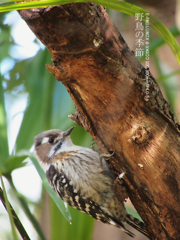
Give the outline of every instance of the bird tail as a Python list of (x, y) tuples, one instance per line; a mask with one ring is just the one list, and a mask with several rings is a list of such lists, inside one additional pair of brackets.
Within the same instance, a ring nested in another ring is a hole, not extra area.
[(125, 219), (126, 223), (127, 223), (134, 228), (149, 238), (149, 234), (145, 225), (143, 222), (129, 214), (126, 215), (126, 221)]

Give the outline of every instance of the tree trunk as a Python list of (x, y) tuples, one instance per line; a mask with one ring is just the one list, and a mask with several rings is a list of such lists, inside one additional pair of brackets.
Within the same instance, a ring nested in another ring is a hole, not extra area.
[(180, 219), (180, 126), (175, 120), (169, 104), (164, 99), (160, 90), (151, 73), (148, 79), (149, 89), (149, 101), (146, 101), (147, 88), (146, 81), (146, 70), (137, 60), (107, 14), (105, 8), (91, 3), (77, 3), (40, 9), (20, 10), (20, 15), (36, 35), (46, 46), (52, 54), (53, 66), (47, 65), (48, 70), (55, 75), (56, 79), (65, 85), (75, 104), (77, 111), (69, 117), (84, 127), (93, 137), (101, 151), (108, 153), (113, 151), (114, 155), (109, 159), (109, 167), (116, 176), (125, 171), (124, 179), (128, 194), (133, 204), (147, 226), (151, 239), (180, 239), (179, 227)]

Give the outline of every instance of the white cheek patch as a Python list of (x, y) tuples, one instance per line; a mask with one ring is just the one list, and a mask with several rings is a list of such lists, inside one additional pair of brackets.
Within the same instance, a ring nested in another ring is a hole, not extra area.
[(49, 140), (49, 138), (48, 137), (44, 137), (41, 142), (41, 144), (47, 143)]
[[(54, 148), (55, 147), (52, 147), (48, 155), (48, 158), (51, 158), (54, 153), (55, 153)], [(55, 144), (55, 146), (56, 146), (56, 145)]]
[[(54, 146), (52, 146), (50, 151), (48, 155), (48, 159), (49, 158), (53, 157), (51, 156), (54, 155), (54, 153), (56, 153), (56, 150), (57, 146), (61, 143), (57, 142)], [(57, 138), (53, 140), (56, 141), (56, 139), (59, 139)], [(55, 154), (55, 155), (56, 155), (56, 154)]]

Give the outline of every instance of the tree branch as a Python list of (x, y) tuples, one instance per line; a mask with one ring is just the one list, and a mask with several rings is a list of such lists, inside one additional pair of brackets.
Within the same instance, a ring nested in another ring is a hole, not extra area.
[(47, 65), (48, 70), (55, 75), (56, 79), (65, 85), (77, 108), (75, 115), (69, 115), (75, 121), (86, 129), (93, 137), (101, 151), (106, 152), (115, 151), (109, 162), (109, 166), (116, 176), (125, 171), (125, 180), (130, 199), (146, 224), (151, 235), (151, 239), (179, 239), (180, 213), (180, 196), (179, 192), (180, 186), (180, 126), (175, 120), (169, 104), (165, 100), (155, 80), (151, 74), (148, 79), (150, 99), (145, 102), (146, 90), (146, 70), (137, 60), (107, 14), (105, 8), (91, 3), (78, 3), (54, 7), (19, 11), (21, 16), (36, 35), (46, 46), (52, 54), (53, 66)]

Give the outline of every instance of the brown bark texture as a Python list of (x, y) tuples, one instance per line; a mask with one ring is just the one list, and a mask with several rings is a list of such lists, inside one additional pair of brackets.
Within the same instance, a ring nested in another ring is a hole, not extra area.
[(180, 154), (180, 126), (175, 120), (169, 104), (163, 97), (158, 85), (151, 74), (148, 79), (150, 99), (145, 102), (146, 89), (145, 70), (135, 57), (133, 52), (129, 48), (106, 12), (105, 8), (91, 3), (74, 3), (66, 5), (28, 10), (21, 10), (19, 13), (39, 39), (44, 43), (51, 53), (53, 65), (47, 65), (48, 70), (60, 81), (65, 85), (75, 104), (77, 110), (75, 114), (70, 114), (71, 118), (91, 134), (100, 150), (107, 153), (114, 151), (114, 155), (109, 159), (109, 167), (117, 177), (121, 172), (125, 172), (124, 180), (128, 195), (140, 215), (147, 226), (151, 239), (180, 239)]

